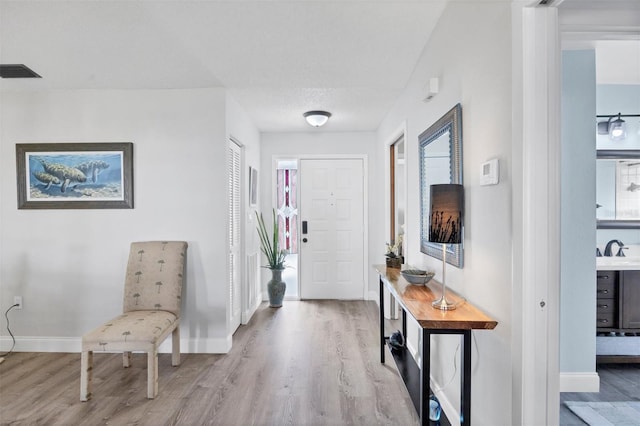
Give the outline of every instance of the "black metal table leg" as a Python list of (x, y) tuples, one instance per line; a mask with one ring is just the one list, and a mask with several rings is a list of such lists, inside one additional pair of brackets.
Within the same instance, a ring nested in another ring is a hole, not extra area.
[(461, 388), (461, 424), (466, 426), (471, 425), (471, 330), (464, 330), (462, 334), (462, 361)]
[(420, 408), (419, 413), (421, 425), (429, 425), (429, 408), (430, 378), (430, 340), (431, 334), (430, 330), (423, 328), (422, 333), (421, 361), (420, 376)]
[(385, 363), (385, 343), (384, 320), (384, 284), (381, 276), (379, 282), (379, 317), (380, 325), (379, 323), (380, 333), (380, 355), (381, 363)]
[(407, 335), (407, 319), (406, 321), (407, 316), (406, 312), (403, 308), (402, 313), (402, 334), (406, 343)]

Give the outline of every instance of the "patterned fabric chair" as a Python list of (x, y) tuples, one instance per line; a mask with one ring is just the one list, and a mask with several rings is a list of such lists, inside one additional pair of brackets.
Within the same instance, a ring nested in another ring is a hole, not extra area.
[(80, 401), (86, 401), (91, 397), (92, 385), (93, 352), (123, 352), (123, 366), (129, 368), (131, 352), (136, 351), (146, 352), (148, 361), (147, 386), (147, 398), (152, 399), (157, 395), (158, 389), (158, 346), (172, 333), (172, 365), (177, 366), (180, 362), (180, 346), (179, 325), (182, 289), (185, 273), (187, 242), (152, 242), (133, 242), (131, 246), (126, 274), (123, 309), (123, 314), (105, 323), (82, 337)]

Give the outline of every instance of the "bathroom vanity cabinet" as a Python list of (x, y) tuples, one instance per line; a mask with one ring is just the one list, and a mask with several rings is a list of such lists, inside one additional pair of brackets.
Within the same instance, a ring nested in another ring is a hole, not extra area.
[[(596, 304), (597, 308), (596, 323), (598, 338), (611, 336), (619, 339), (608, 339), (614, 344), (622, 343), (624, 350), (620, 358), (613, 353), (606, 356), (598, 357), (600, 362), (618, 362), (625, 358), (627, 362), (640, 362), (640, 320), (640, 270), (597, 270), (597, 299)], [(629, 348), (632, 352), (626, 352)]]
[(620, 271), (597, 271), (597, 332), (640, 332), (640, 271), (630, 271), (626, 270)]

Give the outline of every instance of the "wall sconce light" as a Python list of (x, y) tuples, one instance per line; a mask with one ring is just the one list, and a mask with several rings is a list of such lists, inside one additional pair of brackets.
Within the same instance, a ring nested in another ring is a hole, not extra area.
[(314, 127), (318, 127), (322, 126), (327, 123), (328, 119), (330, 118), (332, 114), (328, 112), (324, 111), (308, 111), (303, 114), (308, 124)]
[(464, 189), (462, 185), (458, 184), (438, 184), (430, 186), (430, 213), (429, 242), (442, 243), (443, 256), (442, 293), (441, 298), (432, 302), (432, 306), (437, 309), (444, 310), (451, 310), (456, 309), (456, 304), (447, 300), (446, 293), (445, 273), (446, 269), (446, 249), (448, 244), (458, 244), (462, 243), (463, 208), (464, 200)]
[(610, 139), (615, 141), (624, 140), (626, 137), (626, 125), (625, 121), (621, 119), (621, 114), (618, 114), (618, 117), (614, 120), (610, 122), (609, 127), (609, 135)]
[(616, 115), (597, 115), (596, 118), (608, 118), (608, 121), (597, 121), (597, 130), (599, 135), (604, 135), (608, 134), (610, 139), (614, 141), (620, 141), (625, 139), (627, 134), (626, 131), (626, 122), (621, 117), (639, 117), (640, 115), (636, 114), (630, 115), (623, 115), (620, 113)]

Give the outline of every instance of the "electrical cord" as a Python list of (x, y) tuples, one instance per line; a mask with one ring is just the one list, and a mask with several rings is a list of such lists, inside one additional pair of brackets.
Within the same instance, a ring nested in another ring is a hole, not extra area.
[(433, 394), (441, 392), (445, 388), (453, 381), (456, 375), (457, 371), (457, 354), (460, 347), (460, 344), (457, 345), (453, 358), (454, 370), (454, 371), (450, 379), (444, 385), (437, 389), (433, 390)]
[(13, 334), (10, 329), (9, 323), (9, 319), (8, 314), (10, 310), (18, 306), (20, 306), (19, 304), (15, 304), (11, 306), (6, 310), (4, 315), (6, 319), (7, 326), (7, 330), (12, 339), (12, 344), (11, 349), (7, 352), (3, 354), (0, 354), (0, 358), (3, 358), (12, 353), (16, 343), (15, 338)]
[[(457, 354), (460, 347), (460, 343), (457, 346), (453, 357), (454, 371), (449, 381), (439, 388), (433, 391), (433, 393), (440, 392), (444, 390), (454, 379), (456, 375), (457, 371)], [(475, 339), (475, 335), (473, 333), (471, 334), (472, 340), (472, 346), (475, 348), (476, 352), (476, 357), (474, 358), (478, 359), (477, 353), (478, 354), (479, 353), (477, 343)]]

